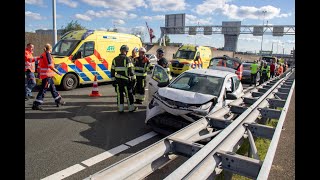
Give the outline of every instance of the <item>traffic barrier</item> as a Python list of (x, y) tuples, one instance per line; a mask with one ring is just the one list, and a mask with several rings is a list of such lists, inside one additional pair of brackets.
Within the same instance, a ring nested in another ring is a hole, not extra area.
[[(205, 117), (168, 136), (144, 149), (90, 176), (85, 180), (110, 179), (143, 179), (154, 171), (180, 155), (190, 158), (164, 179), (212, 179), (223, 170), (245, 176), (254, 179), (266, 180), (269, 174), (284, 121), (295, 85), (294, 71), (295, 70), (291, 69), (282, 75), (271, 79), (246, 93), (242, 97), (235, 100), (228, 105)], [(260, 137), (272, 140), (271, 141), (266, 157), (263, 161), (259, 159), (257, 149), (254, 143), (254, 137)], [(250, 143), (250, 149), (249, 157), (243, 156), (235, 153), (243, 142), (244, 138), (248, 138)], [(223, 118), (227, 113), (232, 113), (231, 109), (244, 103), (248, 101), (246, 108), (243, 108), (239, 115), (232, 120)], [(268, 119), (279, 119), (278, 124), (275, 128), (258, 123), (257, 117), (262, 117), (258, 120)], [(268, 83), (270, 87), (262, 92), (257, 99), (252, 96), (252, 92), (258, 92), (258, 88), (266, 87)], [(196, 142), (209, 137), (214, 137), (205, 146)], [(205, 134), (200, 134), (201, 130), (216, 129), (216, 131)], [(286, 94), (279, 98), (279, 90)], [(277, 110), (280, 106), (283, 110)]]
[(93, 84), (93, 88), (91, 94), (88, 96), (94, 97), (98, 97), (102, 95), (100, 94), (98, 88), (97, 75), (95, 75)]

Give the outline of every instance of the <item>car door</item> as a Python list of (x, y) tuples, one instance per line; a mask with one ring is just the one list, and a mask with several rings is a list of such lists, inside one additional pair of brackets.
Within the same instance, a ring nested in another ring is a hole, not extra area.
[(233, 76), (232, 78), (234, 85), (234, 90), (233, 94), (235, 94), (238, 98), (244, 94), (243, 91), (242, 83), (241, 82), (237, 76)]
[(160, 83), (164, 83), (169, 82), (169, 78), (167, 72), (166, 74), (166, 70), (162, 67), (158, 65), (155, 65), (152, 72), (150, 79), (149, 77), (148, 90), (148, 100), (150, 101), (152, 98), (152, 96), (159, 88), (158, 84)]

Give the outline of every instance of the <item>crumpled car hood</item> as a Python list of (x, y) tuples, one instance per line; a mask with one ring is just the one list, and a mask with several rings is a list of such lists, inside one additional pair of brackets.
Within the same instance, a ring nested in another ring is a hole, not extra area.
[(177, 101), (188, 104), (203, 104), (209, 101), (215, 97), (216, 96), (205, 94), (204, 94), (182, 90), (166, 87), (162, 88), (161, 87), (158, 91), (158, 94), (163, 97), (170, 99), (174, 101)]

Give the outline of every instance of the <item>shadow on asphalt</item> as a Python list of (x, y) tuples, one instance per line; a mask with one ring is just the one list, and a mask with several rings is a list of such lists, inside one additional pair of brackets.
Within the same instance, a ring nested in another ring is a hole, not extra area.
[(144, 122), (146, 113), (146, 105), (136, 105), (139, 109), (137, 112), (129, 113), (127, 108), (127, 104), (125, 104), (125, 113), (117, 113), (117, 107), (115, 102), (68, 102), (64, 107), (56, 107), (54, 102), (47, 102), (43, 104), (43, 113), (31, 110), (32, 102), (27, 105), (26, 110), (31, 109), (25, 112), (25, 117), (26, 121), (33, 119), (40, 119), (46, 121), (54, 121), (56, 120), (62, 122), (57, 118), (61, 118), (88, 125), (88, 127), (84, 126), (83, 130), (79, 134), (87, 140), (85, 141), (72, 141), (74, 142), (97, 147), (106, 150), (108, 150), (115, 145), (119, 145), (144, 134), (150, 132), (150, 128), (146, 126)]

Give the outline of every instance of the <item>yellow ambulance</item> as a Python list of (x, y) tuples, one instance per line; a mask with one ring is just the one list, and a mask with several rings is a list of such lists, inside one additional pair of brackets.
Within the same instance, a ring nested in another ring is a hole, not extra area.
[[(134, 35), (113, 32), (92, 30), (79, 30), (77, 31), (71, 31), (63, 35), (58, 43), (53, 46), (52, 55), (54, 58), (55, 68), (61, 72), (62, 76), (56, 74), (53, 78), (55, 85), (60, 85), (65, 90), (70, 90), (75, 88), (80, 84), (86, 84), (93, 83), (95, 74), (97, 77), (97, 81), (100, 82), (111, 81), (111, 67), (113, 59), (120, 54), (120, 47), (125, 44), (129, 47), (129, 52), (135, 47), (139, 48), (143, 46), (140, 38)], [(37, 84), (41, 85), (41, 80), (37, 78)], [(131, 56), (131, 53), (127, 54)]]
[(185, 71), (191, 69), (202, 68), (206, 69), (209, 65), (210, 60), (212, 57), (212, 52), (210, 48), (208, 47), (203, 46), (187, 45), (182, 45), (177, 51), (174, 55), (169, 67), (172, 74), (180, 74)]

